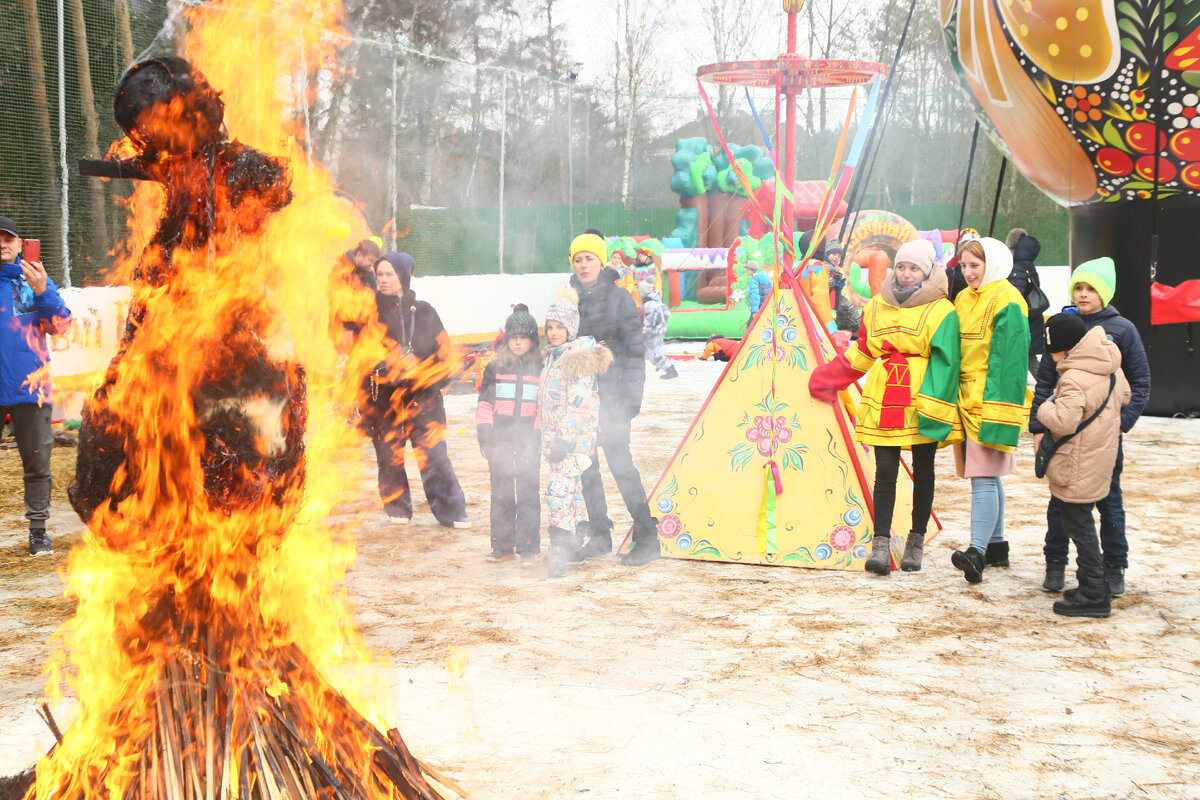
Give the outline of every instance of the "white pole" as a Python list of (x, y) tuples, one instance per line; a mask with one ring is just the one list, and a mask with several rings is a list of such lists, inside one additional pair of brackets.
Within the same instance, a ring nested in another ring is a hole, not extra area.
[(567, 196), (569, 217), (569, 227), (571, 239), (575, 239), (573, 208), (573, 153), (572, 130), (573, 94), (574, 80), (572, 76), (571, 83), (567, 85), (568, 97), (567, 110), (568, 114), (567, 127), (567, 150), (568, 162), (567, 166), (568, 178)]
[(391, 94), (391, 115), (389, 161), (389, 217), (391, 224), (389, 239), (390, 243), (390, 249), (394, 250), (397, 246), (397, 230), (398, 200), (397, 196), (398, 190), (397, 174), (398, 166), (397, 130), (398, 122), (398, 57), (394, 52), (393, 59)]
[(505, 225), (504, 202), (506, 134), (507, 110), (507, 71), (503, 71), (502, 76), (502, 86), (501, 101), (502, 117), (499, 166), (499, 205), (498, 209), (499, 219), (498, 253), (499, 265), (499, 273), (504, 275), (504, 239)]
[(57, 58), (60, 161), (61, 175), (61, 237), (63, 277), (63, 286), (71, 287), (70, 269), (69, 238), (69, 175), (67, 159), (67, 143), (64, 42), (65, 35), (64, 0), (57, 0), (56, 8), (58, 25), (57, 38)]

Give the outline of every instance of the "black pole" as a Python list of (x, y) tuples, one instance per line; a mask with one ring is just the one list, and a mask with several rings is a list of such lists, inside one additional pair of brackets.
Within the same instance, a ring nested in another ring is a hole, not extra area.
[(971, 174), (976, 150), (977, 138), (980, 125), (978, 120), (976, 120), (974, 126), (971, 142), (967, 169), (959, 215), (957, 228), (960, 236), (965, 215), (965, 208), (967, 201)]
[(1007, 158), (1003, 157), (1000, 169), (998, 175), (996, 188), (988, 234), (989, 237), (993, 237), (995, 223), (1005, 175), (1007, 163)]

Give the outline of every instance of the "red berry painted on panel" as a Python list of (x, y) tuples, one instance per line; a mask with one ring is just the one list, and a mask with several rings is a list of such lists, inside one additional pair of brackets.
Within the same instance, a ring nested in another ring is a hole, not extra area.
[(1191, 163), (1184, 166), (1180, 173), (1180, 180), (1187, 186), (1193, 189), (1200, 190), (1200, 163)]
[(1133, 160), (1127, 153), (1114, 147), (1106, 147), (1099, 150), (1096, 154), (1095, 163), (1107, 173), (1118, 176), (1127, 176), (1133, 169)]
[[(1135, 170), (1138, 176), (1147, 181), (1155, 181), (1155, 156), (1148, 155), (1140, 158), (1135, 162)], [(1161, 184), (1174, 180), (1179, 172), (1173, 163), (1167, 159), (1158, 156), (1158, 168), (1157, 181)]]
[(1170, 151), (1181, 160), (1188, 161), (1200, 161), (1200, 130), (1193, 129), (1181, 130), (1172, 136), (1170, 142)]
[[(1125, 133), (1126, 142), (1130, 148), (1136, 152), (1144, 154), (1151, 154), (1166, 146), (1166, 135), (1156, 129), (1154, 124), (1147, 122), (1139, 122), (1129, 126)], [(1156, 135), (1158, 144), (1155, 148)]]

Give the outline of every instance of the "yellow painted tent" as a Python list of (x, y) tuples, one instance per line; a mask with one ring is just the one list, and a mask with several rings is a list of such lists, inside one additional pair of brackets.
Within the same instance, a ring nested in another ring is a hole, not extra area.
[[(873, 449), (853, 441), (853, 412), (858, 400), (857, 387), (843, 394), (843, 402), (829, 404), (811, 399), (807, 387), (811, 372), (836, 354), (803, 290), (787, 278), (760, 311), (735, 358), (731, 359), (650, 495), (651, 509), (657, 516), (662, 553), (675, 558), (842, 569), (862, 569), (874, 532), (871, 492), (875, 468)], [(911, 517), (911, 491), (898, 486), (894, 519), (903, 529), (892, 529), (891, 544), (894, 568), (899, 563)]]

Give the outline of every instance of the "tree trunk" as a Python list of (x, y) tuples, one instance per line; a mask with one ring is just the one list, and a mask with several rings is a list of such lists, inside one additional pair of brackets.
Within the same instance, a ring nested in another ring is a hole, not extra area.
[(621, 188), (621, 202), (628, 207), (634, 130), (635, 124), (636, 94), (631, 94), (629, 101), (629, 112), (627, 117), (624, 135), (623, 160), (623, 174)]
[(128, 0), (115, 0), (115, 14), (117, 26), (118, 42), (118, 56), (121, 63), (127, 67), (132, 64), (134, 57)]
[[(26, 21), (26, 40), (28, 44), (30, 87), (30, 116), (33, 122), (32, 128), (37, 138), (36, 146), (39, 153), (43, 172), (47, 208), (55, 207), (58, 197), (59, 183), (54, 155), (54, 145), (51, 132), (45, 70), (46, 61), (43, 53), (39, 18), (36, 0), (22, 0), (23, 16)], [(48, 229), (42, 240), (49, 240), (52, 248), (59, 245), (62, 234), (60, 218), (54, 214), (47, 214), (46, 221)], [(47, 257), (47, 253), (43, 253), (43, 262)]]
[[(76, 63), (80, 97), (79, 101), (84, 122), (85, 150), (88, 158), (97, 159), (101, 156), (98, 145), (99, 131), (99, 121), (90, 72), (88, 40), (82, 0), (69, 0), (71, 19), (76, 56)], [(93, 230), (93, 235), (92, 248), (96, 252), (107, 252), (112, 248), (107, 236), (106, 208), (107, 199), (104, 183), (94, 179), (87, 182), (90, 199), (90, 211)]]

